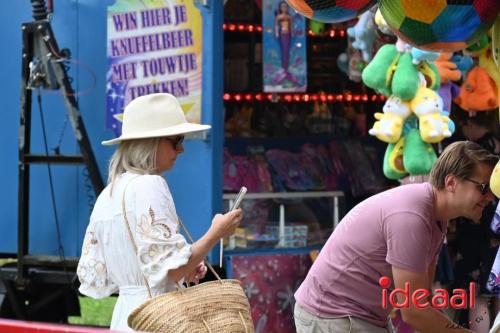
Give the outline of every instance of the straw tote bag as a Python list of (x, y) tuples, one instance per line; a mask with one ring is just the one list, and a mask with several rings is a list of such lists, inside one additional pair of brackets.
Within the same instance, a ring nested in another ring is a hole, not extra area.
[[(178, 288), (178, 290), (153, 297), (146, 276), (143, 276), (150, 299), (144, 302), (128, 316), (128, 326), (137, 331), (146, 332), (191, 333), (254, 333), (254, 328), (250, 312), (250, 306), (247, 298), (238, 280), (232, 279), (221, 279), (210, 264), (205, 259), (205, 262), (217, 279), (213, 281), (186, 288)], [(134, 250), (137, 255), (137, 247), (126, 215), (125, 202), (125, 188), (122, 199), (122, 209), (125, 222)], [(192, 243), (193, 239), (181, 221), (178, 221)]]

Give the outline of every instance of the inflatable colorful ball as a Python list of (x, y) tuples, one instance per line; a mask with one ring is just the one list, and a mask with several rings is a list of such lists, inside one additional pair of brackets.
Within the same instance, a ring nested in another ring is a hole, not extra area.
[(379, 8), (388, 25), (394, 30), (401, 39), (421, 49), (427, 50), (451, 52), (461, 50), (480, 39), (492, 26), (500, 10), (500, 0), (379, 0)]
[(314, 20), (327, 23), (336, 23), (350, 20), (358, 16), (376, 4), (376, 0), (287, 0), (290, 6), (302, 15)]

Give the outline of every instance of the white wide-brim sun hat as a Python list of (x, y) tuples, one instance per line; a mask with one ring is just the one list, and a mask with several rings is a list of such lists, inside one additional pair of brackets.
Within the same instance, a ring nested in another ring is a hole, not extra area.
[(110, 140), (102, 141), (102, 145), (108, 145), (117, 144), (126, 140), (182, 135), (209, 130), (211, 126), (192, 123), (187, 122), (185, 115), (178, 101), (173, 95), (166, 93), (157, 93), (138, 97), (131, 101), (125, 108), (123, 116), (122, 133), (120, 137)]

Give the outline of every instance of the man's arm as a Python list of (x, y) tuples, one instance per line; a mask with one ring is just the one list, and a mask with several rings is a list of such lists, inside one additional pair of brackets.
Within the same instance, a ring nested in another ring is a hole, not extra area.
[[(422, 333), (463, 333), (472, 331), (462, 328), (455, 324), (439, 311), (430, 306), (422, 309), (416, 307), (411, 300), (411, 296), (416, 289), (425, 289), (431, 291), (429, 289), (431, 269), (423, 273), (417, 273), (394, 267), (392, 269), (395, 287), (404, 289), (406, 281), (409, 283), (409, 307), (401, 309), (403, 320), (414, 328)], [(397, 294), (399, 305), (404, 302), (403, 295)], [(420, 303), (424, 303), (428, 300), (421, 300)], [(432, 276), (435, 274), (432, 271)]]
[(432, 296), (434, 278), (436, 270), (436, 265), (438, 265), (434, 262), (433, 262), (429, 265), (428, 272), (428, 289)]

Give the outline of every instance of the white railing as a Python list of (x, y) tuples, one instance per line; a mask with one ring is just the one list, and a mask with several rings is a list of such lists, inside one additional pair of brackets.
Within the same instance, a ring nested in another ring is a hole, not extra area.
[[(344, 193), (341, 191), (319, 191), (317, 192), (281, 192), (259, 193), (247, 193), (243, 200), (256, 199), (293, 199), (316, 198), (329, 197), (333, 198), (333, 229), (339, 224), (339, 197), (343, 197)], [(285, 205), (281, 202), (279, 213), (279, 241), (277, 247), (283, 247), (285, 231)], [(223, 200), (229, 200), (229, 208), (233, 205), (237, 195), (237, 193), (228, 193), (223, 195)], [(235, 237), (231, 236), (229, 239), (229, 243), (226, 249), (235, 249)]]

